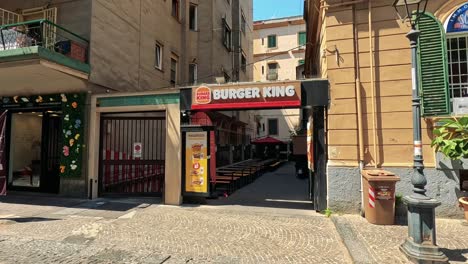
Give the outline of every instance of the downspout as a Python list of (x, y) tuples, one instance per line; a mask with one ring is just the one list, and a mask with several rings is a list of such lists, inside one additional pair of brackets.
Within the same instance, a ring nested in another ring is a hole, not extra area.
[[(364, 167), (364, 146), (363, 133), (362, 110), (362, 96), (361, 91), (360, 70), (359, 51), (358, 30), (356, 18), (356, 8), (354, 4), (352, 10), (354, 32), (353, 30), (354, 38), (354, 55), (355, 65), (354, 63), (355, 71), (355, 79), (356, 101), (357, 111), (358, 133), (359, 159), (359, 169), (361, 173)], [(360, 191), (361, 195), (361, 209), (360, 211), (363, 215), (364, 211), (363, 181), (361, 175), (359, 175), (361, 182), (361, 187)]]
[(374, 53), (373, 46), (372, 23), (372, 4), (370, 0), (368, 2), (369, 36), (369, 44), (370, 66), (371, 88), (372, 110), (372, 129), (373, 133), (374, 161), (374, 165), (377, 169), (380, 162), (379, 163), (379, 158), (377, 154), (377, 142), (376, 119), (376, 102), (375, 91), (374, 68)]

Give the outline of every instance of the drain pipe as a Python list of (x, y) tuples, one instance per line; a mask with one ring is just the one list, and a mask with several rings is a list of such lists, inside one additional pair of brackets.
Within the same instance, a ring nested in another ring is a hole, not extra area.
[(375, 95), (376, 91), (375, 92), (374, 67), (374, 51), (373, 46), (372, 23), (372, 4), (370, 0), (368, 2), (368, 6), (369, 40), (369, 45), (370, 65), (371, 87), (372, 110), (372, 124), (373, 136), (374, 158), (374, 165), (377, 169), (380, 162), (377, 153), (377, 143), (376, 120), (376, 99)]
[(358, 131), (359, 160), (360, 181), (361, 185), (360, 191), (361, 197), (361, 205), (360, 212), (363, 217), (364, 211), (364, 203), (363, 188), (362, 171), (364, 167), (364, 141), (362, 115), (362, 95), (361, 91), (360, 70), (359, 50), (358, 31), (357, 23), (356, 18), (356, 8), (354, 4), (352, 10), (353, 20), (353, 25), (354, 29), (353, 33), (354, 41), (354, 55), (355, 65), (354, 63), (355, 71), (355, 80), (356, 102), (357, 113)]

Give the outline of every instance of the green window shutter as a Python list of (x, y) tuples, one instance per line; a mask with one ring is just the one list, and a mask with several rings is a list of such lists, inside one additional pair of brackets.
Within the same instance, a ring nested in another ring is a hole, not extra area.
[(299, 32), (298, 40), (298, 44), (301, 45), (305, 45), (306, 43), (306, 32)]
[(268, 37), (268, 48), (276, 47), (276, 35), (271, 35), (269, 36)]
[(421, 31), (418, 46), (418, 56), (419, 76), (420, 92), (422, 103), (421, 107), (423, 116), (435, 116), (448, 115), (451, 113), (450, 106), (448, 72), (447, 50), (445, 33), (442, 24), (431, 14), (425, 13), (418, 22), (417, 29)]

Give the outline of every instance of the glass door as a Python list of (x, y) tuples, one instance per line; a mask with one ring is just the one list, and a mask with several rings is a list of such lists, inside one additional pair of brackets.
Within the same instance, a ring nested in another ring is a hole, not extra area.
[(29, 112), (25, 113), (21, 112), (11, 113), (10, 134), (9, 177), (8, 181), (10, 186), (17, 187), (39, 188), (41, 184), (41, 158), (42, 134), (43, 112)]

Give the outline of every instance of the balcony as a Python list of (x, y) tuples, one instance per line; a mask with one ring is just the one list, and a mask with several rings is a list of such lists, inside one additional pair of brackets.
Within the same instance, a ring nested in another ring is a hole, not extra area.
[(66, 29), (47, 20), (41, 19), (0, 26), (0, 82), (1, 86), (0, 95), (5, 96), (73, 92), (78, 92), (86, 90), (90, 71), (90, 67), (88, 62), (89, 46), (88, 40)]

